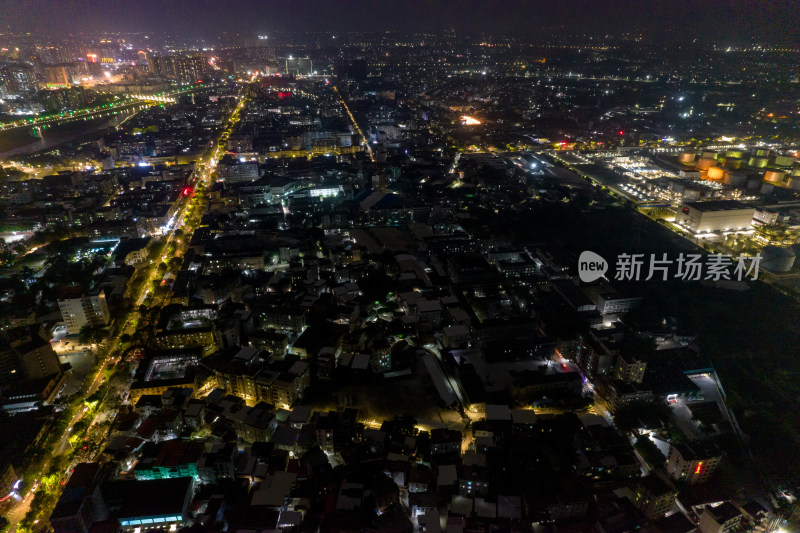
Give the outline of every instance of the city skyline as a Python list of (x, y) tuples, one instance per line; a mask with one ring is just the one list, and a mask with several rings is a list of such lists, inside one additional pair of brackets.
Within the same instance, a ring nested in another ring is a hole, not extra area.
[(460, 1), (407, 2), (402, 0), (341, 2), (324, 0), (301, 2), (246, 0), (238, 2), (180, 1), (166, 3), (147, 0), (136, 2), (94, 2), (70, 0), (53, 4), (39, 0), (5, 1), (0, 28), (60, 36), (70, 33), (106, 31), (172, 33), (192, 38), (212, 38), (222, 33), (258, 34), (278, 31), (349, 32), (399, 31), (408, 32), (433, 32), (451, 29), (464, 33), (491, 35), (535, 36), (539, 32), (603, 34), (640, 34), (653, 41), (690, 42), (694, 40), (740, 45), (755, 42), (790, 45), (798, 41), (800, 17), (796, 4), (790, 1), (725, 0), (706, 2), (672, 0), (656, 3), (637, 0), (602, 2), (571, 0), (556, 3), (524, 0), (501, 2), (472, 0)]

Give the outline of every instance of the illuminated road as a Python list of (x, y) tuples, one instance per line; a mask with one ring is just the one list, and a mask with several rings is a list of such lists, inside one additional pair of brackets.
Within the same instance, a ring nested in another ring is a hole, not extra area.
[[(247, 102), (241, 96), (239, 102), (229, 117), (227, 125), (217, 138), (212, 149), (204, 158), (197, 162), (197, 177), (194, 188), (195, 192), (200, 184), (207, 189), (211, 184), (211, 178), (216, 167), (217, 161), (225, 151), (219, 140), (227, 134), (231, 133), (233, 127), (238, 120), (239, 114)], [(165, 245), (165, 253), (161, 257), (161, 262), (166, 262), (171, 258), (166, 251), (176, 237), (174, 232), (178, 229), (182, 229), (185, 237), (184, 242), (188, 246), (194, 227), (188, 229), (184, 224), (184, 219), (189, 208), (197, 207), (196, 198), (193, 194), (185, 200), (182, 206), (175, 215), (175, 227), (169, 231)], [(136, 302), (136, 307), (143, 304), (153, 282), (159, 277), (154, 267), (144, 284), (143, 289)], [(179, 255), (177, 245), (172, 257)]]
[[(240, 95), (238, 104), (231, 113), (225, 128), (220, 134), (214, 146), (202, 160), (198, 162), (198, 177), (195, 183), (195, 187), (201, 183), (206, 187), (210, 185), (216, 162), (225, 149), (218, 142), (222, 136), (230, 132), (237, 121), (240, 112), (246, 102)], [(98, 351), (102, 351), (103, 346), (107, 347), (108, 353), (103, 359), (97, 372), (86, 391), (82, 396), (83, 400), (95, 393), (105, 380), (104, 369), (119, 362), (121, 355), (121, 338), (128, 327), (119, 327), (117, 333), (103, 342)], [(57, 456), (67, 449), (71, 429), (83, 416), (88, 410), (83, 406), (71, 419), (67, 430), (51, 444), (52, 450), (36, 477), (47, 471), (50, 463), (49, 458)], [(33, 489), (6, 514), (10, 524), (9, 533), (14, 533), (19, 522), (27, 513), (38, 483), (38, 480)], [(150, 272), (146, 276), (147, 281), (141, 287), (137, 302), (142, 302), (156, 275), (157, 261), (149, 267)], [(194, 197), (190, 197), (179, 211), (180, 217), (176, 216), (176, 229), (183, 224), (183, 217), (189, 205), (195, 205)], [(133, 319), (138, 317), (138, 304), (128, 314), (117, 319), (116, 324), (127, 324)], [(183, 225), (186, 238), (184, 242), (188, 243), (197, 224)], [(104, 411), (101, 407), (95, 413), (89, 426), (93, 426)], [(175, 229), (169, 232), (165, 250), (175, 237)], [(165, 254), (160, 258), (165, 261), (170, 258)], [(41, 516), (49, 516), (48, 512)]]
[(354, 117), (344, 99), (339, 92), (337, 87), (334, 86), (333, 89), (339, 97), (341, 103), (352, 123), (356, 131), (361, 138), (361, 143), (366, 150), (372, 162), (375, 162), (375, 158), (371, 147), (366, 136), (364, 134)]

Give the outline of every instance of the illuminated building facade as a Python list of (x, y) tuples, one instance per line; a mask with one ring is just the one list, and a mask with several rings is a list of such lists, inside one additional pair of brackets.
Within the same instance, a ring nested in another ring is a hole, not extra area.
[(105, 292), (101, 289), (77, 298), (71, 298), (58, 300), (58, 305), (67, 328), (68, 334), (72, 335), (79, 334), (81, 329), (85, 326), (104, 326), (108, 324), (110, 320), (110, 312), (106, 301)]
[(207, 71), (208, 62), (202, 53), (195, 53), (188, 55), (174, 55), (154, 56), (149, 59), (150, 71), (155, 75), (162, 78), (174, 81), (181, 84), (192, 84), (201, 80)]
[(704, 483), (711, 477), (721, 461), (721, 453), (717, 447), (707, 443), (694, 441), (685, 444), (677, 443), (670, 444), (666, 468), (668, 475), (672, 478), (690, 484)]
[(676, 214), (675, 222), (695, 232), (708, 232), (749, 228), (752, 223), (755, 208), (737, 201), (729, 200), (722, 201), (696, 202), (685, 202)]
[(287, 75), (303, 76), (312, 74), (313, 68), (311, 59), (307, 58), (296, 58), (290, 57), (286, 59), (285, 66), (285, 70)]

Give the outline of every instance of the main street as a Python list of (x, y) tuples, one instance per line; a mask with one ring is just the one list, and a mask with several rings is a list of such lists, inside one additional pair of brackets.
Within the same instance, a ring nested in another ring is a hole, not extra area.
[[(167, 262), (173, 257), (179, 255), (179, 251), (188, 246), (192, 234), (197, 224), (187, 225), (184, 221), (188, 213), (198, 207), (196, 192), (208, 188), (212, 183), (211, 179), (216, 168), (217, 162), (224, 152), (224, 147), (220, 143), (220, 139), (231, 133), (233, 127), (239, 119), (239, 115), (246, 102), (240, 95), (237, 105), (227, 120), (225, 129), (220, 133), (209, 153), (196, 163), (196, 177), (192, 194), (185, 198), (179, 199), (182, 204), (174, 217), (174, 226), (168, 231), (164, 245), (164, 252), (160, 258), (162, 262)], [(146, 278), (143, 289), (136, 302), (136, 308), (143, 304), (150, 290), (151, 284), (159, 278), (156, 268), (151, 268), (151, 272)], [(183, 247), (176, 246), (172, 255), (168, 252), (170, 245), (178, 239), (176, 232), (179, 228), (185, 237), (182, 241)], [(156, 267), (156, 262), (151, 266)]]
[(367, 152), (372, 162), (375, 162), (375, 159), (372, 148), (369, 143), (368, 138), (364, 134), (350, 110), (347, 104), (337, 87), (332, 88), (339, 98), (344, 109), (361, 139), (361, 143)]
[[(139, 318), (138, 306), (143, 301), (154, 279), (158, 277), (157, 270), (158, 262), (154, 262), (147, 266), (146, 282), (142, 284), (136, 297), (137, 304), (127, 313), (117, 318), (111, 327), (109, 336), (98, 348), (98, 355), (102, 360), (95, 375), (89, 385), (81, 395), (81, 402), (85, 400), (97, 391), (105, 380), (105, 371), (119, 362), (122, 354), (127, 345), (122, 342), (122, 337), (131, 321)], [(8, 533), (15, 533), (18, 525), (29, 510), (39, 479), (50, 465), (51, 459), (65, 452), (68, 446), (72, 428), (78, 423), (89, 410), (82, 406), (71, 419), (65, 431), (57, 437), (52, 437), (48, 444), (51, 448), (36, 477), (37, 481), (29, 492), (8, 511), (7, 517), (10, 523)], [(224, 128), (210, 149), (197, 163), (196, 169), (195, 190), (208, 187), (211, 183), (217, 161), (224, 151), (224, 147), (220, 143), (220, 139), (232, 131), (246, 102), (243, 96), (239, 96), (236, 105), (226, 120)], [(167, 253), (169, 244), (176, 238), (174, 231), (180, 227), (186, 237), (183, 242), (187, 246), (193, 232), (199, 224), (200, 217), (190, 217), (187, 223), (183, 223), (188, 207), (197, 205), (196, 196), (190, 196), (176, 214), (175, 228), (169, 231), (161, 261), (168, 261), (178, 253), (178, 246), (172, 254)], [(89, 428), (104, 414), (101, 400), (100, 407), (94, 413)], [(47, 518), (52, 510), (48, 509), (42, 514), (42, 518)], [(113, 391), (122, 397), (126, 390)], [(67, 473), (74, 465), (70, 464)]]

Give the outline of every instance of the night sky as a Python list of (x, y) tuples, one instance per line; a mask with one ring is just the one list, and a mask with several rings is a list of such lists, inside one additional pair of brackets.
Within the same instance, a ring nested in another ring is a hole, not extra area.
[(631, 30), (643, 32), (655, 38), (670, 37), (742, 43), (752, 40), (786, 44), (800, 44), (800, 2), (796, 0), (685, 1), (665, 0), (634, 1), (628, 0), (502, 1), (439, 0), (433, 1), (411, 0), (357, 1), (339, 0), (260, 0), (163, 0), (0, 0), (0, 27), (7, 31), (28, 31), (55, 35), (72, 32), (120, 31), (169, 32), (195, 37), (211, 37), (227, 31), (248, 34), (273, 31), (440, 31), (449, 27), (461, 32), (479, 32), (536, 36), (556, 30), (571, 34), (584, 32), (617, 34)]

